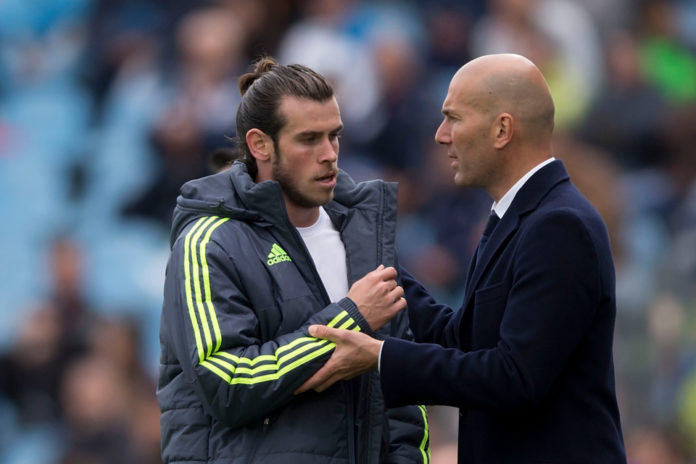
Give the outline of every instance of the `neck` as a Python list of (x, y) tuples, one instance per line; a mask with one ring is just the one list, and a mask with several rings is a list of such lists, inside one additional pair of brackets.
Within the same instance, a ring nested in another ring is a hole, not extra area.
[(291, 223), (296, 227), (308, 227), (316, 223), (319, 217), (319, 207), (302, 207), (292, 204), (286, 198), (285, 201), (286, 210)]
[(515, 159), (517, 162), (507, 164), (508, 168), (495, 184), (488, 189), (488, 193), (492, 198), (496, 202), (500, 201), (505, 194), (525, 175), (532, 169), (539, 164), (551, 157), (550, 153), (546, 155), (538, 155), (542, 152), (534, 152), (527, 156), (521, 156)]
[[(319, 206), (309, 207), (305, 207), (297, 205), (288, 198), (283, 191), (282, 195), (288, 217), (293, 226), (298, 227), (307, 227), (313, 225), (319, 218)], [(259, 183), (268, 180), (275, 180), (268, 170), (259, 169), (254, 182)]]

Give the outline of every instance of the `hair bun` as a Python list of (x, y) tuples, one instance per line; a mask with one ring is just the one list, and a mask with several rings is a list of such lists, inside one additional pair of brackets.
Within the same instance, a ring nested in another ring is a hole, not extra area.
[(244, 95), (251, 85), (259, 78), (277, 66), (277, 62), (272, 57), (262, 57), (252, 65), (253, 71), (243, 74), (239, 79), (239, 89), (241, 94)]

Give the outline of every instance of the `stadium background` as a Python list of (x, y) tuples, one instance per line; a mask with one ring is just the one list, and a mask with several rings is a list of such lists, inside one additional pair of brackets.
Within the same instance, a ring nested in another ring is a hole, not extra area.
[[(282, 63), (307, 63), (335, 82), (346, 128), (341, 141), (340, 165), (358, 179), (379, 177), (400, 182), (399, 248), (403, 263), (445, 302), (459, 304), (466, 267), (491, 201), (482, 192), (454, 190), (446, 156), (432, 141), (449, 78), (470, 57), (492, 52), (519, 52), (534, 60), (547, 76), (557, 105), (557, 132), (553, 152), (566, 163), (576, 184), (594, 202), (609, 226), (616, 261), (618, 304), (615, 351), (618, 395), (630, 463), (696, 463), (696, 52), (696, 1), (690, 0), (440, 0), (395, 2), (346, 0), (0, 0), (0, 358), (0, 463), (154, 463), (159, 461), (159, 415), (153, 393), (157, 369), (159, 308), (168, 249), (168, 223), (178, 187), (186, 180), (216, 171), (236, 153), (226, 136), (233, 136), (238, 93), (235, 80), (260, 53), (276, 55)], [(452, 408), (430, 408), (433, 464), (454, 463), (457, 423)]]

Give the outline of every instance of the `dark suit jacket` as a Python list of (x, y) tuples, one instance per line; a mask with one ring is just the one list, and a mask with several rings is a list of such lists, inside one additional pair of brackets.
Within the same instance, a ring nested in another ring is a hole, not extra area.
[(388, 407), (418, 403), (448, 405), (460, 408), (459, 463), (576, 463), (597, 464), (626, 462), (615, 391), (612, 349), (616, 309), (614, 267), (606, 228), (600, 216), (570, 181), (562, 162), (557, 160), (537, 171), (524, 185), (493, 232), (478, 263), (471, 264), (464, 305), (457, 311), (436, 303), (405, 270), (402, 275), (412, 327), (418, 343), (387, 338), (381, 354), (381, 382)]

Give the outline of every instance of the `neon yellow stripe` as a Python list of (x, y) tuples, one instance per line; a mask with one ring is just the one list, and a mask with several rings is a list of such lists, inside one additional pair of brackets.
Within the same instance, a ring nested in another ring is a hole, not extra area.
[[(332, 328), (336, 326), (340, 321), (346, 317), (348, 317), (347, 323), (354, 323), (353, 319), (349, 316), (347, 312), (343, 310), (330, 321), (325, 325)], [(286, 351), (292, 348), (304, 340), (316, 340), (316, 337), (303, 337), (288, 344), (278, 348), (276, 351), (276, 355)]]
[[(241, 357), (238, 357), (224, 351), (213, 353), (218, 356), (223, 356), (239, 364), (245, 363), (253, 366), (258, 363), (264, 361), (276, 361), (279, 355), (287, 351), (292, 349), (298, 345), (310, 341), (318, 340), (314, 337), (300, 337), (287, 344), (277, 348), (274, 355), (261, 355), (253, 359)], [(328, 327), (335, 327), (337, 323), (341, 321), (344, 317), (348, 317), (348, 321), (338, 328), (345, 328), (345, 324), (353, 324), (354, 320), (350, 317), (346, 311), (342, 311), (327, 324)]]
[(301, 337), (294, 340), (286, 345), (277, 348), (275, 352), (275, 357), (294, 348), (298, 345), (307, 341), (316, 340), (314, 337)]
[[(230, 384), (254, 384), (278, 379), (283, 375), (299, 366), (304, 364), (329, 351), (336, 346), (333, 342), (313, 337), (301, 337), (286, 345), (277, 349), (274, 355), (262, 355), (253, 359), (238, 357), (225, 352), (215, 353), (201, 364), (218, 375)], [(343, 330), (356, 322), (343, 310), (326, 325), (334, 328), (343, 318), (348, 317), (338, 328)], [(277, 370), (278, 371), (261, 376), (248, 378), (233, 377), (229, 374), (248, 374), (253, 375), (263, 372)], [(254, 368), (239, 367), (239, 364), (244, 363), (252, 366), (263, 360), (272, 361), (278, 359), (275, 363), (258, 366)], [(281, 368), (277, 368), (286, 360), (310, 350), (313, 351)], [(290, 350), (294, 347), (310, 340), (314, 340), (280, 357), (279, 354)], [(222, 356), (238, 364), (237, 366), (219, 358)], [(356, 326), (350, 330), (360, 331), (360, 327)], [(229, 371), (225, 373), (220, 367), (225, 368)]]
[(213, 362), (220, 366), (225, 368), (230, 374), (255, 374), (260, 372), (269, 371), (276, 371), (278, 368), (277, 364), (270, 364), (259, 366), (255, 368), (251, 368), (243, 367), (236, 366), (214, 355), (207, 359), (207, 361)]
[(185, 237), (184, 252), (184, 264), (185, 284), (184, 282), (188, 310), (194, 331), (195, 338), (200, 361), (204, 361), (204, 352), (199, 329), (195, 314), (195, 311), (192, 299), (190, 284), (189, 257), (189, 245), (191, 237), (206, 218), (202, 216), (190, 230)]
[(210, 329), (204, 307), (202, 297), (197, 252), (197, 243), (203, 233), (210, 224), (218, 218), (215, 216), (210, 216), (193, 236), (191, 245), (192, 263), (192, 273), (195, 295), (195, 300), (199, 314), (200, 322), (204, 332), (207, 354), (209, 355), (211, 351), (212, 340), (211, 338)]
[(276, 373), (254, 378), (236, 378), (232, 379), (231, 384), (255, 384), (278, 379), (283, 375), (299, 366), (304, 364), (318, 357), (334, 348), (335, 344), (332, 342), (327, 342), (327, 345), (321, 349), (314, 351), (290, 364), (281, 369)]
[[(207, 305), (210, 318), (213, 328), (216, 342), (215, 351), (219, 349), (221, 342), (221, 335), (219, 326), (213, 304), (210, 288), (210, 284), (209, 269), (207, 264), (206, 251), (206, 247), (214, 230), (220, 226), (223, 223), (229, 220), (229, 218), (222, 218), (210, 227), (209, 227), (204, 239), (200, 245), (201, 264), (203, 272), (204, 287), (205, 293), (205, 301)], [(208, 345), (207, 355), (209, 356), (213, 350), (211, 344)]]
[[(227, 352), (221, 351), (213, 354), (212, 356), (219, 356), (227, 358), (239, 364), (245, 363), (253, 366), (258, 363), (264, 361), (271, 361), (275, 362), (278, 356), (274, 355), (261, 355), (257, 357), (252, 359), (244, 358), (240, 358)], [(307, 338), (304, 338), (305, 341)]]
[(220, 369), (210, 362), (208, 361), (203, 361), (199, 364), (207, 368), (222, 378), (228, 383), (232, 384), (232, 377)]
[(278, 355), (299, 344), (317, 340), (313, 337), (301, 337), (288, 344), (277, 349), (274, 355), (261, 355), (253, 359), (245, 358), (241, 358), (226, 352), (222, 351), (214, 353), (212, 356), (219, 356), (224, 357), (238, 364), (247, 364), (252, 366), (263, 361), (270, 361), (275, 363), (278, 359)]
[(426, 407), (423, 405), (416, 405), (421, 411), (424, 423), (424, 435), (419, 448), (423, 457), (423, 463), (428, 464), (430, 461), (430, 447), (428, 446), (429, 430)]
[(343, 311), (338, 315), (331, 321), (327, 324), (327, 327), (335, 327), (342, 318), (346, 316), (348, 317), (348, 319), (347, 323), (354, 324), (355, 322), (348, 314), (346, 311)]
[(319, 340), (313, 339), (315, 341), (306, 345), (278, 359), (277, 363), (263, 365), (252, 368), (235, 366), (232, 364), (218, 358), (214, 355), (207, 360), (216, 362), (220, 365), (227, 368), (230, 373), (241, 374), (247, 374), (254, 375), (260, 372), (269, 371), (283, 371), (280, 367), (284, 361), (310, 350), (330, 342), (326, 340)]

